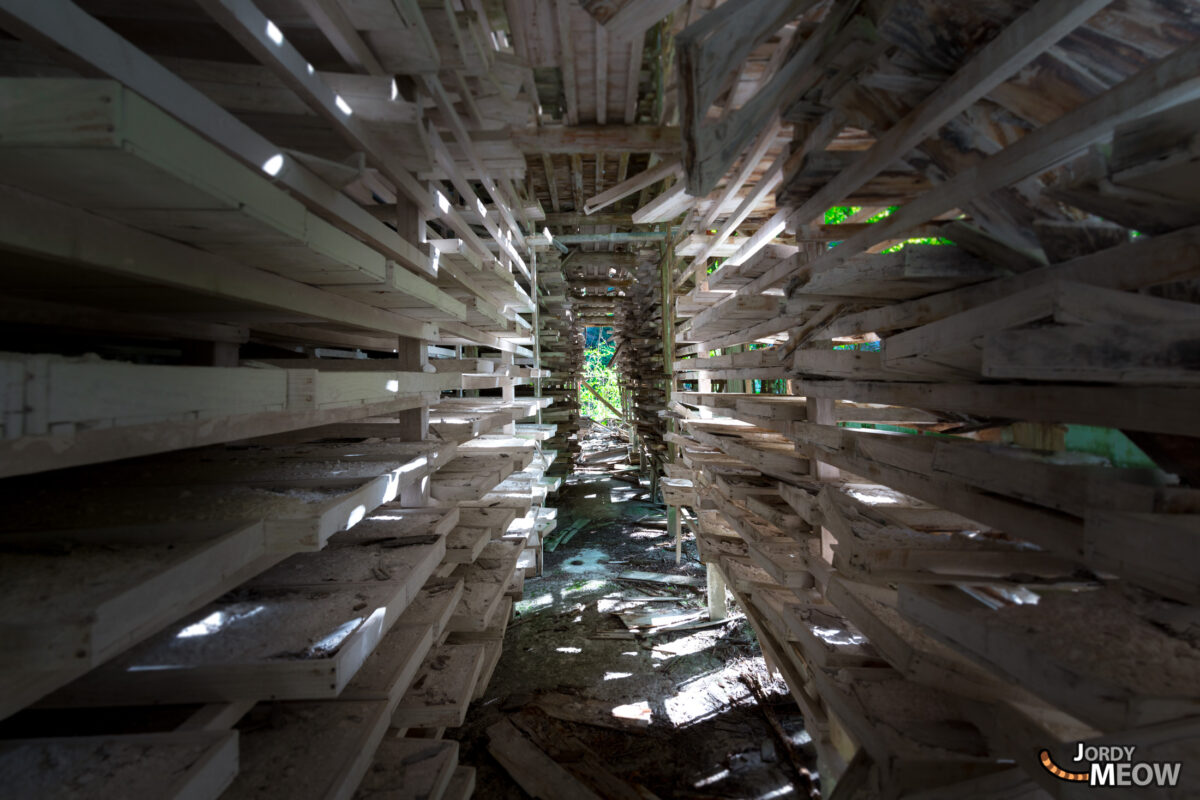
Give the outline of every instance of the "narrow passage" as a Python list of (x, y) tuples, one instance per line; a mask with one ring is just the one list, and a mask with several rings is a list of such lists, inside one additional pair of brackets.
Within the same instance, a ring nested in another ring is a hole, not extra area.
[(666, 508), (649, 497), (649, 488), (615, 451), (621, 442), (600, 426), (594, 426), (582, 443), (583, 466), (566, 479), (558, 497), (558, 528), (547, 537), (543, 577), (525, 581), (525, 598), (516, 605), (499, 665), (484, 697), (473, 705), (464, 726), (446, 733), (462, 743), (461, 760), (477, 766), (477, 794), (483, 798), (581, 797), (678, 798), (807, 798), (816, 778), (815, 755), (802, 718), (781, 679), (769, 675), (752, 630), (730, 596), (730, 617), (717, 623), (708, 619), (704, 567), (698, 560), (694, 540), (685, 531), (681, 564), (676, 567), (674, 543), (667, 530)]

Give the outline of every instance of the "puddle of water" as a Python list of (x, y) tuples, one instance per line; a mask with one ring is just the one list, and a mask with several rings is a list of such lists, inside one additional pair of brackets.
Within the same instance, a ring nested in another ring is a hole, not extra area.
[(595, 549), (583, 549), (574, 554), (571, 558), (561, 563), (559, 568), (562, 572), (571, 573), (608, 572), (610, 568), (607, 563), (600, 563), (601, 559), (608, 560), (608, 554), (601, 550)]

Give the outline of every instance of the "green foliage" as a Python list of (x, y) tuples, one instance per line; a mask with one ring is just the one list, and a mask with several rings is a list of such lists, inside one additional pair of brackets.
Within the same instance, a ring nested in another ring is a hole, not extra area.
[[(584, 352), (584, 377), (601, 395), (604, 399), (614, 407), (623, 410), (615, 365), (610, 368), (609, 363), (612, 359), (615, 349), (611, 328), (600, 328), (594, 345), (587, 347)], [(581, 414), (597, 420), (604, 421), (617, 418), (614, 414), (590, 392), (581, 386), (579, 391)]]
[[(899, 251), (909, 244), (918, 244), (944, 246), (954, 246), (954, 242), (940, 237), (913, 237), (900, 242), (882, 251), (884, 253), (890, 253)], [(860, 211), (862, 207), (854, 206), (835, 206), (826, 211), (824, 217), (825, 224), (840, 224)], [(890, 206), (866, 220), (865, 223), (874, 223), (882, 220), (889, 216), (899, 208), (898, 206)], [(835, 246), (841, 242), (830, 242), (830, 248)]]
[(842, 223), (848, 218), (859, 212), (862, 207), (854, 206), (834, 206), (827, 210), (824, 215), (824, 224), (831, 225)]

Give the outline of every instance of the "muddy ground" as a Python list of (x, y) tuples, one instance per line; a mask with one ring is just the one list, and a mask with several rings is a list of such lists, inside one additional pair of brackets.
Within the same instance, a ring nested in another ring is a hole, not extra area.
[[(472, 706), (465, 725), (445, 734), (462, 742), (461, 762), (478, 768), (476, 797), (492, 800), (527, 796), (487, 750), (487, 728), (508, 715), (541, 702), (583, 701), (588, 708), (641, 719), (642, 727), (616, 720), (618, 730), (585, 723), (554, 721), (602, 758), (608, 771), (663, 798), (809, 798), (807, 769), (816, 781), (815, 755), (798, 710), (781, 681), (769, 677), (753, 633), (730, 598), (732, 619), (720, 625), (684, 630), (632, 634), (615, 612), (704, 615), (693, 625), (707, 622), (702, 568), (693, 543), (685, 538), (682, 564), (677, 568), (667, 529), (665, 507), (653, 503), (633, 473), (614, 472), (615, 463), (570, 475), (555, 498), (560, 532), (582, 519), (587, 523), (567, 541), (545, 555), (544, 577), (526, 580), (524, 596), (509, 627), (501, 660), (484, 698)], [(629, 570), (695, 576), (700, 587), (673, 587), (618, 579)], [(764, 706), (756, 702), (746, 679), (761, 690)], [(594, 450), (603, 443), (591, 441), (584, 450)]]

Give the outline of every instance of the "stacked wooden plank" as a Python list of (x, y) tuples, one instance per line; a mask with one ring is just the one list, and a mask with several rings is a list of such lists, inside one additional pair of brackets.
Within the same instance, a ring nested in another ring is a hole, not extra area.
[(539, 421), (556, 425), (556, 434), (547, 441), (547, 446), (563, 454), (555, 474), (560, 475), (569, 470), (579, 452), (579, 389), (583, 366), (584, 332), (575, 316), (575, 304), (567, 296), (567, 286), (558, 252), (554, 249), (538, 253), (539, 285), (544, 293), (540, 299), (539, 338), (541, 345), (541, 363), (551, 374), (542, 380), (540, 388), (543, 395), (554, 398), (554, 410), (540, 415)]
[[(1081, 52), (1119, 34), (1116, 18), (1094, 6), (1004, 8), (985, 25), (970, 13), (951, 26), (926, 3), (884, 11), (812, 5), (797, 30), (810, 31), (759, 95), (716, 116), (709, 109), (736, 53), (778, 30), (783, 20), (745, 14), (732, 29), (701, 22), (684, 38), (688, 187), (709, 191), (741, 155), (750, 160), (775, 129), (768, 107), (794, 123), (792, 150), (778, 161), (778, 213), (709, 274), (709, 249), (676, 272), (679, 316), (672, 409), (685, 429), (666, 436), (679, 452), (664, 492), (696, 512), (702, 558), (723, 575), (754, 626), (769, 662), (786, 677), (817, 744), (823, 792), (846, 797), (1074, 796), (1044, 760), (1086, 773), (1092, 765), (1073, 762), (1076, 743), (1129, 741), (1146, 762), (1194, 759), (1200, 650), (1186, 624), (1200, 599), (1182, 563), (1193, 556), (1199, 472), (1193, 444), (1196, 363), (1185, 356), (1197, 325), (1194, 201), (1197, 28), (1161, 3), (1144, 9), (1145, 20), (1179, 19), (1191, 33), (1146, 61), (1136, 59), (1074, 98), (1043, 90), (1048, 105), (1034, 109), (1031, 92), (1050, 74), (1042, 52)], [(853, 203), (842, 224), (820, 224), (827, 207)], [(736, 132), (757, 113), (760, 126)], [(1006, 113), (1022, 127), (1002, 130)], [(796, 237), (772, 245), (785, 228)]]
[(660, 416), (666, 409), (666, 389), (668, 376), (664, 369), (663, 358), (662, 305), (661, 282), (657, 264), (644, 261), (637, 269), (636, 281), (618, 306), (615, 336), (620, 351), (616, 358), (622, 389), (627, 401), (628, 422), (635, 435), (635, 448), (644, 471), (652, 475), (660, 474), (667, 450), (662, 437), (663, 422)]
[[(240, 733), (241, 767), (223, 778), (230, 796), (256, 796), (268, 786), (288, 785), (297, 797), (321, 797), (353, 790), (363, 776), (399, 768), (390, 743), (372, 765), (371, 756), (389, 728), (437, 729), (461, 723), (471, 699), (482, 695), (499, 658), (504, 630), (524, 580), (518, 562), (536, 531), (516, 526), (521, 485), (531, 508), (532, 482), (503, 489), (519, 469), (534, 466), (535, 442), (487, 434), (461, 444), (407, 444), (387, 439), (396, 425), (369, 422), (313, 430), (320, 443), (297, 445), (273, 443), (207, 451), (202, 457), (164, 456), (81, 475), (80, 506), (54, 501), (51, 491), (10, 481), (4, 568), (19, 591), (56, 601), (31, 617), (28, 604), (12, 604), (8, 626), (14, 638), (6, 670), (13, 691), (46, 693), (169, 621), (165, 629), (42, 700), (49, 707), (224, 704), (241, 710), (222, 720)], [(265, 513), (266, 519), (250, 523), (192, 522), (185, 550), (165, 535), (183, 515), (250, 520)], [(437, 507), (421, 507), (423, 492), (436, 498), (445, 479), (458, 495)], [(87, 529), (88, 510), (100, 507), (120, 528)], [(309, 742), (336, 735), (318, 759), (294, 759)], [(130, 477), (155, 475), (151, 486), (123, 493)], [(10, 693), (10, 711), (34, 698)], [(60, 746), (31, 742), (11, 758), (27, 758), (28, 748)], [(458, 476), (485, 476), (463, 489)], [(174, 601), (163, 603), (164, 587), (173, 585)], [(44, 513), (45, 505), (63, 509), (56, 518)], [(227, 592), (239, 577), (261, 572)], [(88, 608), (102, 608), (102, 616), (87, 618)], [(52, 529), (27, 535), (36, 523)], [(176, 746), (169, 735), (155, 748)], [(394, 453), (412, 454), (397, 465)]]
[[(84, 717), (102, 737), (9, 739), (0, 761), (17, 794), (49, 796), (78, 789), (105, 796), (335, 798), (396, 788), (396, 797), (465, 798), (473, 791), (473, 770), (459, 766), (454, 743), (400, 737), (405, 728), (437, 729), (448, 714), (459, 720), (494, 668), (510, 606), (550, 518), (542, 476), (554, 456), (523, 440), (488, 440), (551, 402), (516, 393), (545, 374), (536, 358), (529, 206), (521, 197), (525, 160), (502, 126), (531, 124), (536, 106), (527, 69), (506, 55), (482, 9), (412, 3), (271, 3), (218, 0), (165, 12), (124, 1), (86, 7), (58, 0), (47, 4), (0, 3), (0, 195), (4, 301), (0, 303), (0, 490), (11, 513), (0, 527), (0, 568), (6, 587), (2, 714), (13, 728), (73, 734)], [(457, 675), (455, 707), (432, 711), (442, 673)], [(500, 492), (500, 511), (459, 505), (489, 501)], [(523, 490), (526, 510), (504, 509)]]

